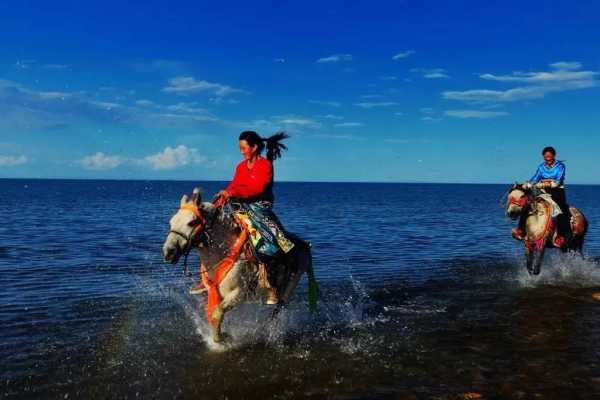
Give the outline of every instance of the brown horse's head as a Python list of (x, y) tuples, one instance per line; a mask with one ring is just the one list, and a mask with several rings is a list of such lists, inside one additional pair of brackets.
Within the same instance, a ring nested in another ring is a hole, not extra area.
[(525, 208), (528, 204), (530, 200), (528, 194), (529, 189), (521, 184), (514, 184), (510, 191), (509, 190), (506, 205), (506, 215), (513, 220), (518, 218), (522, 213)]

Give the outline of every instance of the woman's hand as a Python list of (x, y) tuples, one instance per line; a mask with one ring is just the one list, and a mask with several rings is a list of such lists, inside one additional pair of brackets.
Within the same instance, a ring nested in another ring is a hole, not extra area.
[(230, 196), (230, 194), (225, 190), (221, 190), (216, 194), (215, 199), (213, 203), (216, 207), (220, 207), (226, 203)]
[(558, 187), (558, 183), (554, 180), (547, 179), (549, 180), (543, 180), (536, 184), (536, 187), (540, 189), (546, 189), (544, 190), (551, 189)]

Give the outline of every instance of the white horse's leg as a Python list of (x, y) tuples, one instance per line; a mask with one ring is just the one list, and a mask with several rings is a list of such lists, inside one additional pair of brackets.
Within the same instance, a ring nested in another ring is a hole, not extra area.
[(218, 342), (222, 341), (223, 337), (221, 330), (221, 326), (226, 312), (241, 300), (242, 296), (241, 279), (242, 262), (237, 262), (225, 277), (219, 286), (219, 291), (223, 299), (213, 313), (213, 317), (216, 322), (213, 328), (213, 341)]

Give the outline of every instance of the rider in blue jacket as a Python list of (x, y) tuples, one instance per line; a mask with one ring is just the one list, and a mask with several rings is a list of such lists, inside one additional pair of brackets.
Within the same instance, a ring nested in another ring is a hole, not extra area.
[[(529, 182), (529, 186), (535, 186), (540, 189), (544, 189), (552, 198), (560, 208), (562, 213), (557, 219), (557, 230), (559, 235), (563, 237), (568, 236), (570, 232), (570, 214), (569, 207), (566, 200), (566, 196), (564, 187), (566, 170), (566, 166), (562, 161), (556, 160), (556, 151), (553, 147), (547, 146), (542, 151), (542, 155), (544, 160), (538, 167), (535, 173)], [(520, 223), (515, 233), (518, 236), (522, 236), (522, 227)]]
[(545, 147), (542, 152), (544, 160), (538, 167), (536, 172), (530, 180), (530, 183), (534, 184), (539, 188), (543, 189), (550, 194), (553, 199), (559, 206), (563, 214), (567, 215), (569, 210), (566, 200), (566, 196), (564, 187), (566, 170), (566, 166), (562, 161), (556, 160), (556, 150), (552, 147)]

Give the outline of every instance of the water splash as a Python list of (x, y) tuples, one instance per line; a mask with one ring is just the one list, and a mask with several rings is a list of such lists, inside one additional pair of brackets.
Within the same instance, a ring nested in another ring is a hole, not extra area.
[(571, 253), (550, 252), (545, 255), (540, 275), (536, 276), (532, 276), (528, 274), (524, 266), (520, 266), (517, 278), (518, 283), (521, 287), (530, 288), (550, 285), (573, 288), (587, 288), (600, 286), (600, 263), (591, 259), (583, 258), (579, 254)]

